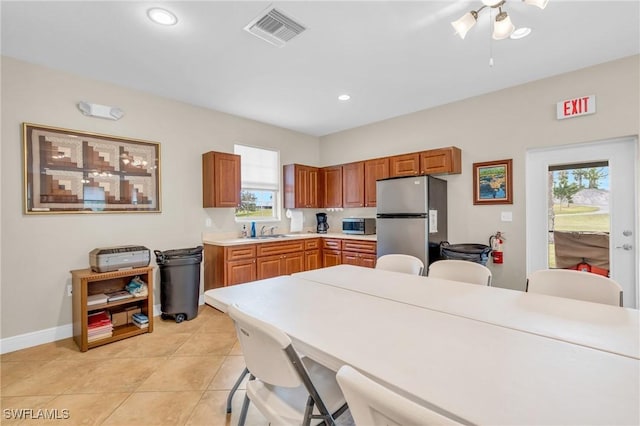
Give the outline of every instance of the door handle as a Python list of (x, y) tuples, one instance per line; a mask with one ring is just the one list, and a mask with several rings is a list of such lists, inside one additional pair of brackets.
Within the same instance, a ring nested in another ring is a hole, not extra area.
[(624, 250), (629, 251), (633, 248), (631, 244), (624, 244), (621, 246), (617, 246), (614, 248), (622, 248)]

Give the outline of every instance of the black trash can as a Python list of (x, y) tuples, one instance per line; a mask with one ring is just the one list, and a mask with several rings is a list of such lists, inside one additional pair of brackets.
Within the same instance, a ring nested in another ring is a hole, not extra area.
[(202, 261), (203, 246), (192, 248), (162, 251), (154, 250), (156, 261), (160, 269), (161, 285), (161, 303), (162, 319), (174, 318), (177, 324), (186, 319), (191, 320), (197, 316), (198, 310), (200, 279), (200, 265)]
[(469, 243), (459, 244), (451, 244), (446, 241), (440, 243), (440, 249), (441, 259), (461, 260), (470, 261), (484, 265), (487, 263), (491, 249), (489, 246), (482, 244)]

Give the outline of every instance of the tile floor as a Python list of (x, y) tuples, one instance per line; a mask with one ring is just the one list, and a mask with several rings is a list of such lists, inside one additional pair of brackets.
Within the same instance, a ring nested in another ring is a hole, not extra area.
[[(3, 425), (53, 424), (82, 425), (236, 425), (244, 394), (244, 384), (234, 398), (233, 413), (227, 417), (225, 408), (228, 392), (244, 367), (244, 362), (231, 320), (219, 311), (205, 305), (200, 307), (199, 314), (195, 319), (178, 324), (155, 317), (153, 333), (148, 333), (92, 349), (84, 353), (80, 352), (71, 338), (1, 355), (1, 376), (0, 403), (2, 410), (0, 421)], [(48, 413), (57, 413), (59, 419), (16, 419), (12, 413), (23, 408), (34, 417)], [(252, 406), (247, 421), (247, 425), (267, 425), (268, 421)], [(352, 424), (348, 411), (340, 419), (341, 424)]]

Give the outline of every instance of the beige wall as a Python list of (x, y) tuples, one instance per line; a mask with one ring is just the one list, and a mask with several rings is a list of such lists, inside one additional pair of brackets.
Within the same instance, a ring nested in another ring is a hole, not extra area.
[[(525, 242), (524, 157), (528, 148), (601, 140), (640, 133), (639, 56), (617, 61), (327, 136), (320, 139), (233, 116), (196, 107), (2, 57), (1, 241), (2, 339), (68, 325), (71, 321), (71, 299), (65, 295), (65, 286), (70, 283), (69, 270), (88, 267), (88, 252), (97, 247), (125, 244), (142, 244), (153, 250), (195, 246), (201, 242), (201, 232), (238, 231), (231, 209), (201, 209), (200, 154), (209, 150), (232, 151), (235, 142), (281, 150), (281, 164), (296, 162), (313, 165), (328, 165), (436, 147), (455, 145), (463, 149), (463, 174), (446, 177), (449, 182), (449, 238), (451, 242), (486, 242), (490, 234), (500, 230), (506, 233), (505, 265), (492, 267), (496, 285), (523, 289), (525, 276)], [(154, 141), (162, 143), (162, 214), (64, 215), (25, 216), (22, 212), (22, 121)], [(514, 205), (473, 207), (471, 163), (506, 158), (514, 158)], [(562, 99), (592, 94), (597, 96), (598, 114), (562, 121), (555, 120), (555, 103)], [(126, 114), (119, 122), (83, 117), (74, 105), (81, 100), (122, 107)], [(339, 229), (339, 217), (350, 215), (374, 215), (373, 208), (330, 213), (332, 226)], [(500, 211), (513, 211), (513, 223), (500, 222)], [(206, 218), (212, 219), (212, 227), (205, 228)], [(313, 223), (313, 211), (304, 216)], [(284, 220), (281, 226), (285, 230), (289, 223)]]
[[(453, 243), (477, 242), (487, 244), (489, 236), (499, 230), (505, 233), (505, 264), (488, 266), (493, 270), (495, 286), (524, 289), (525, 281), (525, 154), (527, 149), (602, 140), (621, 136), (638, 135), (640, 131), (640, 90), (639, 55), (597, 66), (523, 85), (326, 136), (321, 138), (321, 165), (327, 165), (445, 146), (455, 145), (462, 149), (463, 174), (445, 177), (448, 181), (449, 241)], [(514, 205), (474, 206), (472, 202), (472, 163), (513, 158)], [(556, 101), (586, 95), (597, 95), (597, 114), (558, 121), (555, 113)], [(500, 222), (501, 211), (513, 211), (513, 222)]]
[[(2, 260), (2, 338), (43, 330), (71, 323), (71, 298), (66, 296), (66, 285), (70, 283), (70, 270), (88, 267), (88, 253), (96, 247), (130, 244), (143, 245), (154, 251), (200, 245), (202, 232), (237, 231), (232, 209), (203, 209), (201, 201), (201, 153), (212, 150), (232, 152), (235, 142), (280, 150), (282, 164), (293, 162), (317, 164), (319, 158), (318, 139), (307, 135), (119, 87), (32, 65), (9, 58), (2, 58)], [(162, 159), (162, 214), (121, 214), (25, 216), (22, 211), (22, 144), (21, 125), (24, 121), (59, 127), (160, 142)], [(85, 117), (76, 109), (76, 103), (82, 100), (121, 107), (126, 115), (119, 121)], [(206, 217), (212, 218), (212, 228), (205, 228)], [(156, 304), (160, 301), (156, 288)]]

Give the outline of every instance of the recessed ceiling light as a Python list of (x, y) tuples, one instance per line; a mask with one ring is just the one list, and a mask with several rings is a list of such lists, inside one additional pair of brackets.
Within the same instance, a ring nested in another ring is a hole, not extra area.
[(513, 32), (510, 37), (510, 38), (515, 40), (523, 38), (527, 36), (532, 32), (531, 28), (526, 27), (522, 27), (513, 31)]
[(350, 100), (351, 96), (347, 94), (342, 94), (338, 96), (338, 99), (341, 101), (346, 101)]
[(159, 8), (152, 8), (147, 11), (148, 18), (154, 22), (159, 24), (168, 26), (175, 25), (178, 20), (176, 16), (172, 13), (165, 9)]

